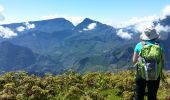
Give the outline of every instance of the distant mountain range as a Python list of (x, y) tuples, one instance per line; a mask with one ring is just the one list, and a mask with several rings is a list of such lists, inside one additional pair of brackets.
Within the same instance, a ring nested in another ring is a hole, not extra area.
[[(66, 70), (71, 69), (75, 70), (79, 72), (94, 71), (114, 71), (118, 69), (126, 69), (133, 66), (132, 63), (133, 48), (134, 48), (137, 42), (139, 42), (139, 35), (141, 34), (135, 32), (133, 28), (126, 28), (122, 29), (130, 32), (134, 34), (132, 40), (123, 39), (116, 34), (119, 29), (113, 27), (88, 18), (84, 19), (81, 23), (75, 26), (69, 21), (63, 18), (58, 18), (54, 19), (38, 21), (33, 21), (28, 23), (35, 26), (32, 28), (18, 31), (17, 29), (20, 27), (24, 27), (25, 23), (17, 23), (1, 25), (1, 26), (9, 28), (17, 34), (17, 36), (10, 38), (5, 38), (1, 37), (0, 40), (0, 68), (1, 72), (4, 71), (8, 71), (25, 70), (29, 72), (36, 73), (42, 73), (49, 72), (57, 74)], [(170, 66), (169, 55), (170, 51), (169, 40), (170, 40), (169, 36), (167, 40), (162, 41), (165, 46), (166, 50), (167, 58), (167, 66)], [(170, 18), (168, 15), (167, 18), (159, 21), (160, 24), (166, 26), (166, 25), (170, 26)]]

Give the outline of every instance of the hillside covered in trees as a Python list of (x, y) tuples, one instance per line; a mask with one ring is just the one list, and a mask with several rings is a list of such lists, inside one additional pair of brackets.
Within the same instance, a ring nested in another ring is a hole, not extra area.
[[(0, 100), (132, 100), (134, 95), (134, 91), (135, 83), (134, 81), (135, 77), (135, 73), (132, 71), (122, 71), (117, 73), (97, 72), (91, 72), (83, 74), (76, 73), (72, 71), (69, 71), (69, 72), (54, 76), (55, 75), (49, 74), (44, 75), (46, 76), (41, 77), (34, 75), (30, 75), (26, 72), (9, 72), (4, 74), (0, 76)], [(166, 72), (165, 73), (166, 81), (161, 81), (160, 87), (158, 93), (158, 99), (161, 100), (166, 100), (164, 99), (169, 97), (168, 96), (170, 92), (170, 73)]]

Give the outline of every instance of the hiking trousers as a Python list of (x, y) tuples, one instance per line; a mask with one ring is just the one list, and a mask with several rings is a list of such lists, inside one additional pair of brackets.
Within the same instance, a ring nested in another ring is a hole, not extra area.
[(136, 81), (135, 96), (135, 100), (144, 100), (145, 90), (146, 86), (147, 88), (147, 94), (145, 94), (149, 97), (148, 98), (147, 100), (156, 100), (156, 97), (160, 82), (160, 76), (157, 80), (153, 80), (147, 81), (144, 79), (139, 75), (136, 76)]

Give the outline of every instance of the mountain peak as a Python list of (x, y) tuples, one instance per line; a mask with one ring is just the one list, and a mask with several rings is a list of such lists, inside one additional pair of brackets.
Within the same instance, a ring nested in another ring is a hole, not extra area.
[(102, 23), (91, 19), (89, 18), (85, 18), (81, 23), (76, 26), (75, 30), (80, 31), (78, 32), (87, 31), (94, 31), (103, 32), (101, 31), (105, 32), (109, 30), (111, 31), (113, 28), (113, 27)]
[(94, 23), (99, 23), (89, 18), (85, 18), (82, 22), (77, 25), (75, 29), (78, 30), (82, 30), (86, 28), (91, 24)]
[(95, 21), (89, 18), (86, 18), (82, 21), (85, 22), (91, 23), (95, 22)]
[(89, 18), (85, 18), (81, 23), (76, 26), (83, 24), (88, 25), (92, 23), (100, 23)]
[[(75, 26), (69, 21), (64, 18), (55, 18), (53, 19), (49, 19), (37, 21), (30, 21), (29, 23), (30, 25), (34, 25), (34, 28), (31, 28), (31, 30), (29, 29), (27, 29), (27, 32), (34, 31), (38, 31), (36, 30), (43, 32), (50, 32), (50, 33), (58, 31), (68, 30), (72, 30)], [(7, 27), (16, 32), (16, 33), (19, 32), (26, 32), (24, 31), (26, 30), (21, 31), (16, 30), (21, 27), (24, 27), (25, 30), (27, 28), (27, 25), (23, 22), (21, 23), (19, 23), (5, 24), (1, 26)]]
[(47, 22), (52, 21), (57, 22), (55, 21), (60, 22), (67, 22), (71, 24), (72, 24), (72, 23), (64, 18), (54, 18), (52, 19), (48, 19), (37, 21), (32, 21), (35, 22)]
[(36, 27), (35, 30), (41, 30), (43, 32), (53, 32), (67, 30), (72, 30), (74, 27), (74, 25), (69, 21), (63, 18), (54, 18), (56, 19), (52, 19), (40, 21), (32, 22), (34, 23)]

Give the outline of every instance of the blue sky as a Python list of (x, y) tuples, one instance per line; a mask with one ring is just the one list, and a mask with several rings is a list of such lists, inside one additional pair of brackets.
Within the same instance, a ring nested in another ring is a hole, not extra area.
[(40, 20), (44, 18), (44, 16), (51, 16), (58, 17), (67, 16), (67, 17), (71, 16), (77, 18), (83, 18), (87, 17), (98, 21), (105, 22), (119, 23), (130, 19), (133, 17), (142, 17), (156, 15), (160, 15), (160, 14), (162, 10), (165, 6), (170, 5), (170, 0), (0, 0), (0, 5), (3, 10), (1, 13), (5, 18), (5, 20), (0, 22), (0, 23), (4, 23), (22, 21)]

